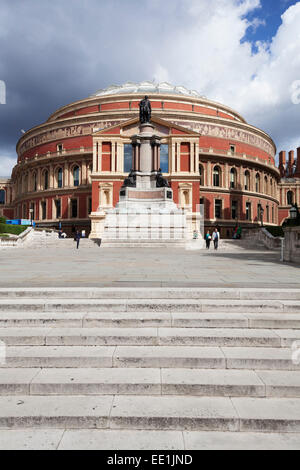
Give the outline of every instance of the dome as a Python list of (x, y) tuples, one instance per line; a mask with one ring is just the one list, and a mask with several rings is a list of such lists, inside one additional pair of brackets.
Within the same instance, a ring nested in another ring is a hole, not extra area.
[(122, 85), (112, 85), (106, 88), (98, 90), (95, 94), (91, 95), (91, 97), (100, 96), (121, 94), (136, 93), (150, 93), (171, 94), (186, 95), (184, 96), (203, 98), (197, 91), (193, 90), (189, 90), (183, 86), (174, 86), (167, 82), (156, 83), (148, 81), (143, 81), (139, 83), (127, 82)]

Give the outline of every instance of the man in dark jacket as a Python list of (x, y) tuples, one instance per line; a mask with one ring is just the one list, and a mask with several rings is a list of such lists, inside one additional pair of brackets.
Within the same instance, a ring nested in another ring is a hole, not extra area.
[(77, 230), (76, 233), (76, 239), (77, 245), (77, 249), (79, 248), (80, 238), (81, 238), (81, 234), (79, 230)]

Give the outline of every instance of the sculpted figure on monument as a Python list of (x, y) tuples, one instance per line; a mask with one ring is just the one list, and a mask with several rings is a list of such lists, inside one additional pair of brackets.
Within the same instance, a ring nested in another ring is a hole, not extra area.
[(151, 119), (151, 105), (147, 95), (144, 99), (140, 101), (139, 105), (140, 111), (140, 124), (149, 123)]
[(127, 178), (124, 180), (123, 187), (136, 187), (136, 176), (133, 169), (132, 168)]
[(170, 187), (170, 185), (168, 181), (162, 176), (162, 172), (160, 167), (156, 176), (156, 187), (160, 188), (163, 187)]

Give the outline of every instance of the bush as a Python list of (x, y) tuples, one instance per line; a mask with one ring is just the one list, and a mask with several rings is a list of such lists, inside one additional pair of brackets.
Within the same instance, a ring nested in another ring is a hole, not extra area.
[(266, 227), (266, 228), (269, 232), (270, 233), (275, 237), (284, 237), (284, 234), (282, 226), (268, 226), (270, 227)]
[(15, 225), (5, 225), (7, 224), (0, 223), (0, 233), (8, 233), (16, 235), (19, 235), (28, 228), (27, 226)]
[(6, 224), (6, 222), (7, 218), (4, 216), (0, 216), (0, 223)]

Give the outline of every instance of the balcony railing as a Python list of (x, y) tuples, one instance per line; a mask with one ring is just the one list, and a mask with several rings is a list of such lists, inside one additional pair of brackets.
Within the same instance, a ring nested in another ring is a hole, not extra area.
[(32, 161), (36, 159), (45, 159), (53, 157), (56, 158), (58, 157), (71, 155), (92, 154), (93, 152), (93, 147), (79, 147), (81, 148), (69, 149), (64, 149), (60, 151), (50, 152), (50, 151), (44, 154), (37, 154), (32, 158), (26, 158), (21, 160), (20, 163), (27, 163)]

